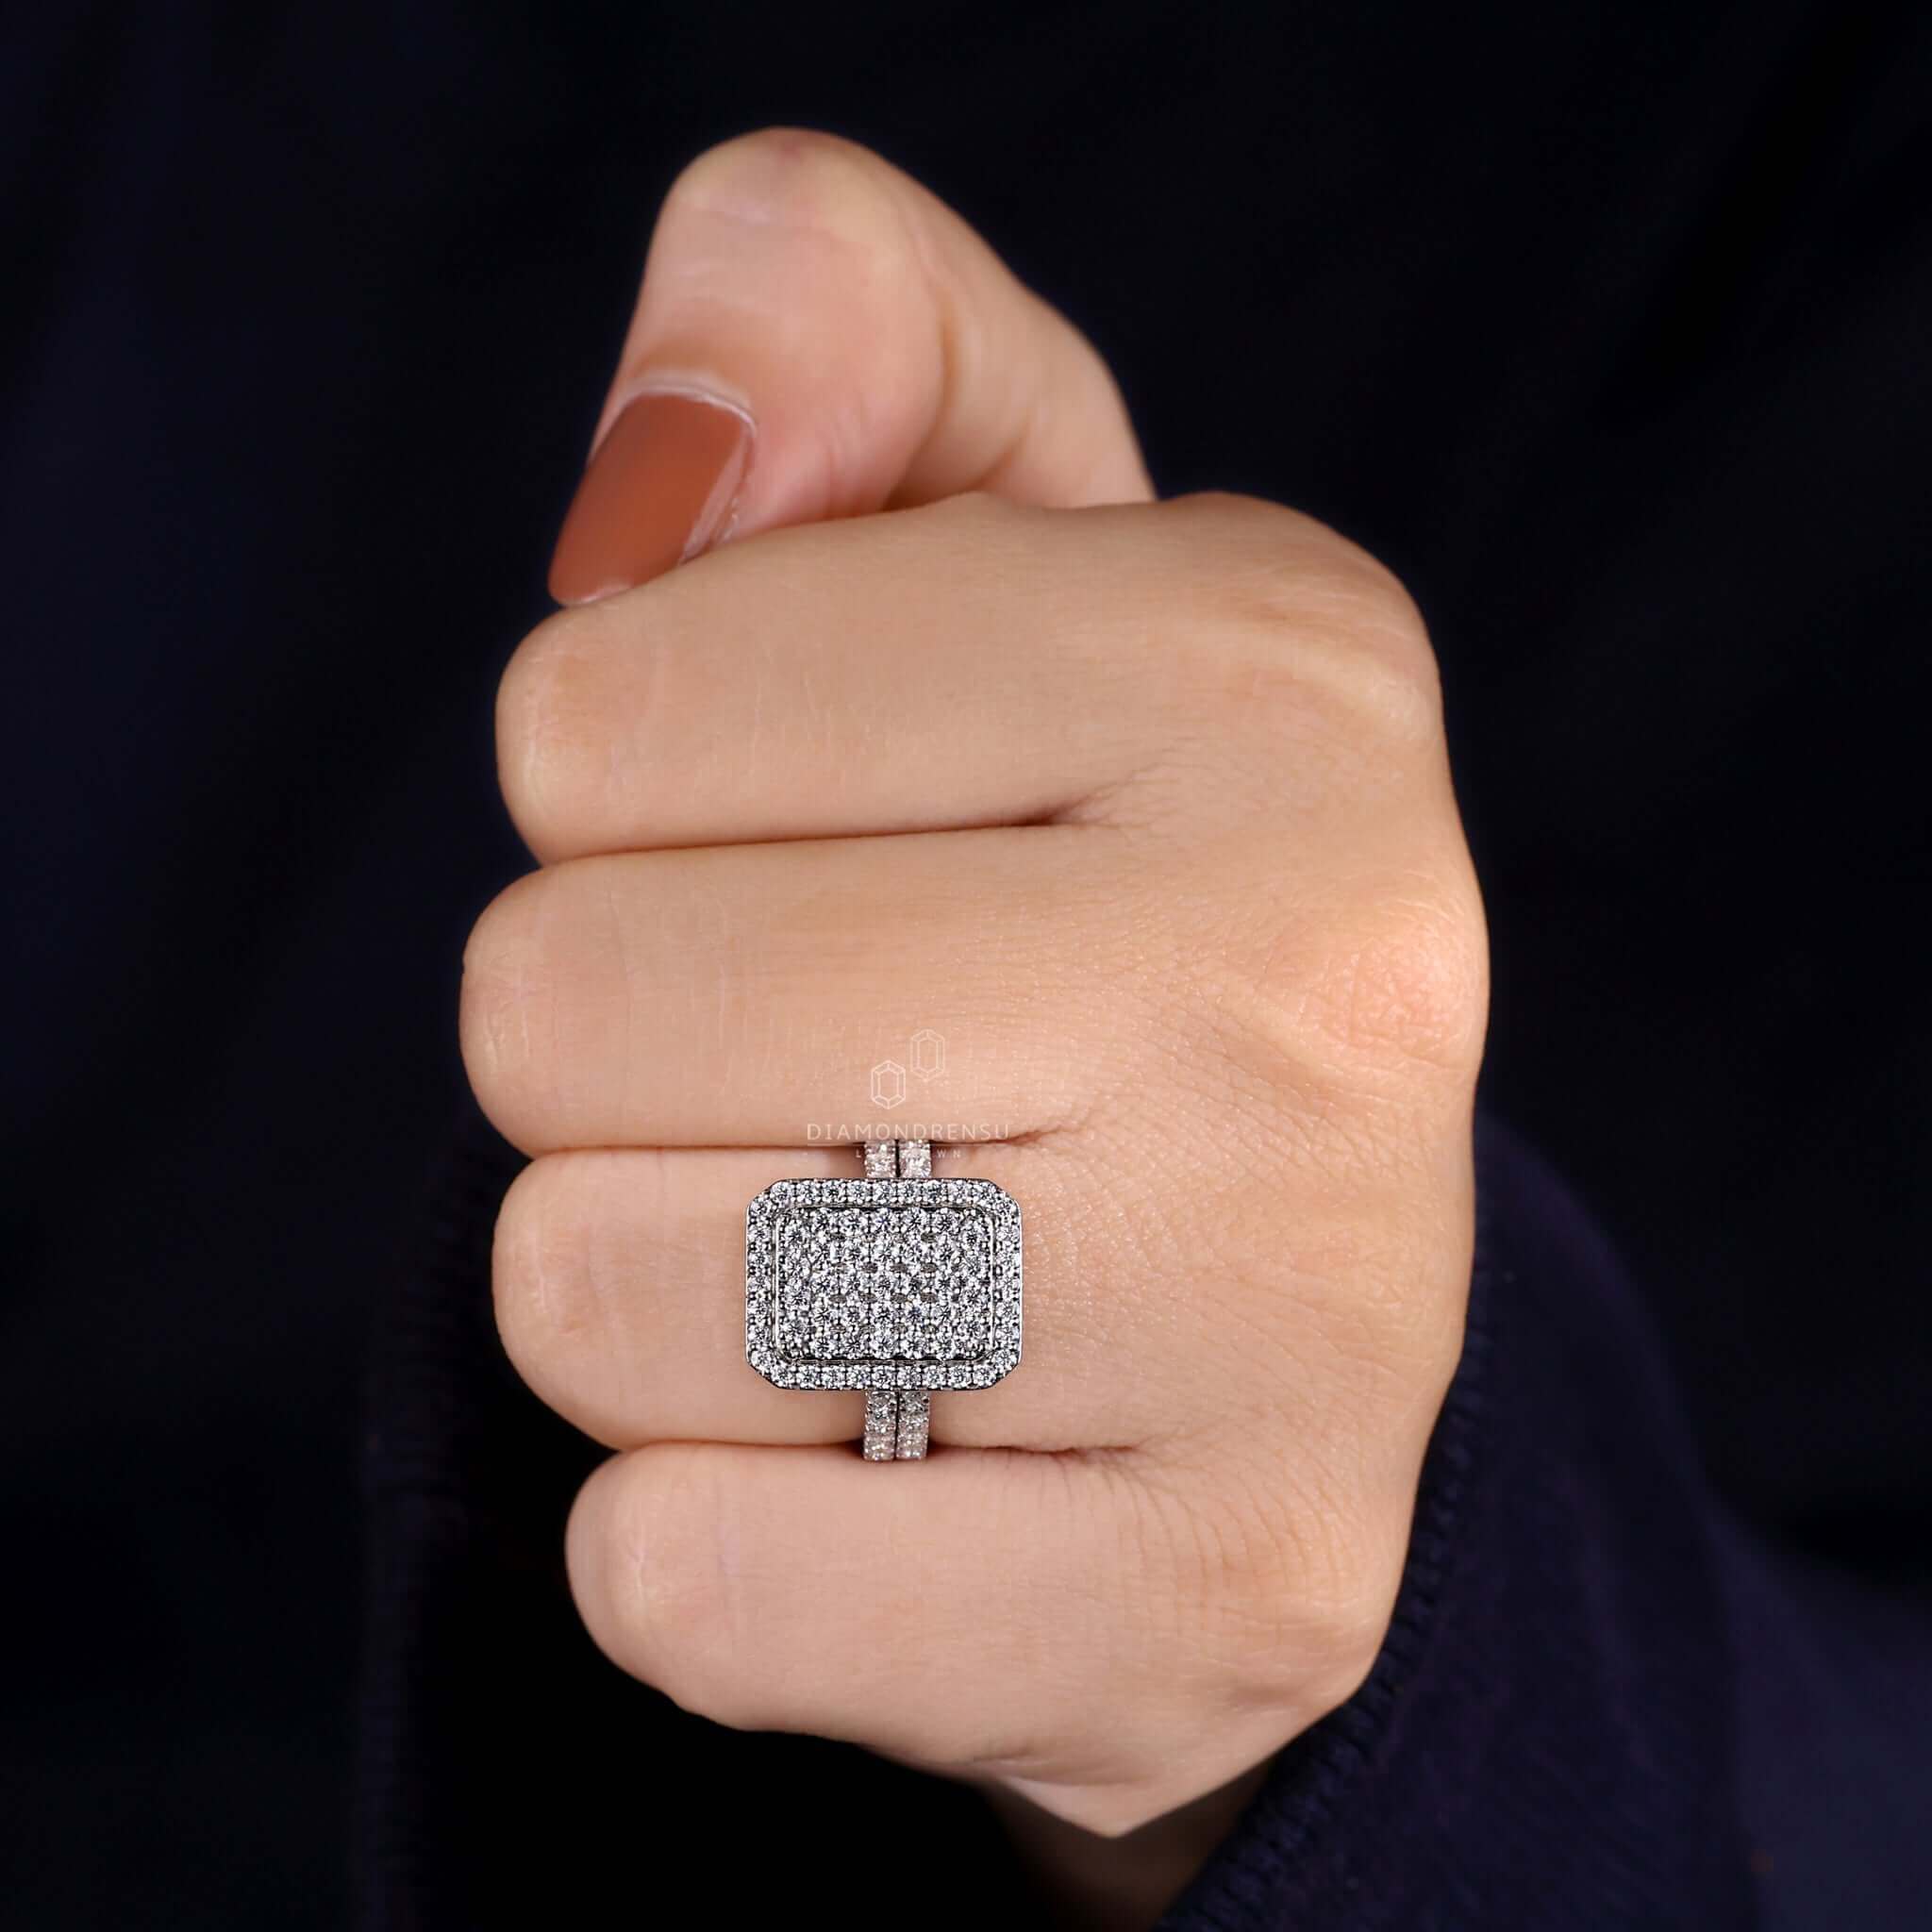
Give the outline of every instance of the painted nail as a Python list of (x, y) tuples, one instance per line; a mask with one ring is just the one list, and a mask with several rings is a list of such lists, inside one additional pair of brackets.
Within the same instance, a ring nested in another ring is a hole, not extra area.
[(625, 407), (596, 448), (564, 521), (550, 567), (549, 591), (559, 604), (584, 604), (641, 584), (699, 554), (721, 536), (729, 525), (749, 458), (754, 428), (749, 417), (734, 407), (687, 390), (641, 393)]

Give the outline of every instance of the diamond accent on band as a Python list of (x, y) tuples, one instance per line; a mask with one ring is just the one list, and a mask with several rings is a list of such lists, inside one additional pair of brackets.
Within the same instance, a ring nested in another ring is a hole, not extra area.
[(864, 1142), (863, 1151), (864, 1172), (869, 1178), (891, 1178), (895, 1174), (897, 1142), (891, 1141)]
[(893, 1391), (874, 1391), (867, 1393), (862, 1450), (864, 1459), (874, 1461), (890, 1461), (897, 1457), (901, 1424), (899, 1410), (900, 1399)]
[[(931, 1396), (925, 1389), (905, 1391), (897, 1396), (898, 1409), (895, 1448), (896, 1459), (921, 1459), (928, 1455)], [(868, 1407), (874, 1400), (877, 1396), (868, 1395)]]
[(1021, 1343), (1021, 1215), (1018, 1203), (991, 1182), (976, 1179), (867, 1178), (775, 1182), (753, 1199), (746, 1215), (746, 1345), (748, 1360), (769, 1380), (783, 1388), (922, 1391), (990, 1387), (1019, 1363)]

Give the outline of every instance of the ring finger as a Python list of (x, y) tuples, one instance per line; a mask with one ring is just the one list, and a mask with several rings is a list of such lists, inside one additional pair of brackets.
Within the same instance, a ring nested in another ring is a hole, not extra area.
[[(780, 1391), (745, 1364), (743, 1233), (745, 1202), (774, 1179), (856, 1174), (856, 1149), (597, 1150), (550, 1155), (529, 1166), (510, 1191), (499, 1218), (494, 1272), (498, 1322), (508, 1355), (532, 1390), (576, 1426), (614, 1448), (675, 1440), (806, 1444), (849, 1441), (858, 1437), (862, 1398), (853, 1393)], [(1058, 1143), (941, 1149), (938, 1172), (973, 1174), (1000, 1184), (1029, 1210), (1027, 1328), (1024, 1369), (990, 1389), (935, 1399), (934, 1437), (946, 1444), (1044, 1450), (1131, 1446), (1157, 1425), (1163, 1404), (1159, 1374), (1121, 1378), (1118, 1359), (1173, 1294), (1100, 1258), (1117, 1251), (1116, 1205), (1078, 1151)]]

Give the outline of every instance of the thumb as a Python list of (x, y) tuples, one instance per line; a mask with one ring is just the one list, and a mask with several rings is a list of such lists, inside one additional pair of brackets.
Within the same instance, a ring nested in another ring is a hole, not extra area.
[(943, 204), (867, 150), (824, 135), (774, 129), (714, 147), (683, 172), (660, 210), (629, 336), (551, 567), (550, 591), (560, 603), (584, 603), (642, 582), (731, 536), (987, 489), (1015, 500), (1057, 507), (1145, 499), (1152, 491), (1124, 406), (1105, 364), (1069, 323), (1016, 281), (988, 247)]

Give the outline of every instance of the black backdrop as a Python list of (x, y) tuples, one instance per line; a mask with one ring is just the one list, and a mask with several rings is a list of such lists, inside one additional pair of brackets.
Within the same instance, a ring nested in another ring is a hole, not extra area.
[(361, 1343), (462, 1093), (451, 1023), (463, 931), (520, 859), (491, 788), (489, 709), (496, 673), (542, 604), (541, 571), (625, 318), (652, 208), (680, 160), (718, 137), (774, 120), (826, 125), (874, 143), (950, 198), (1114, 360), (1164, 488), (1241, 487), (1299, 503), (1378, 550), (1417, 591), (1443, 654), (1459, 777), (1494, 920), (1497, 993), (1489, 1094), (1578, 1180), (1651, 1285), (1716, 1475), (1771, 1533), (1923, 1591), (1928, 1582), (1928, 1110), (1926, 747), (1932, 42), (1924, 9), (1822, 7), (1253, 7), (483, 8), (413, 5), (16, 8), (0, 43), (4, 504), (5, 1183), (0, 1189), (0, 1603), (9, 1671), (0, 1719), (0, 1925), (331, 1924), (342, 1912), (358, 1578), (355, 1471)]

